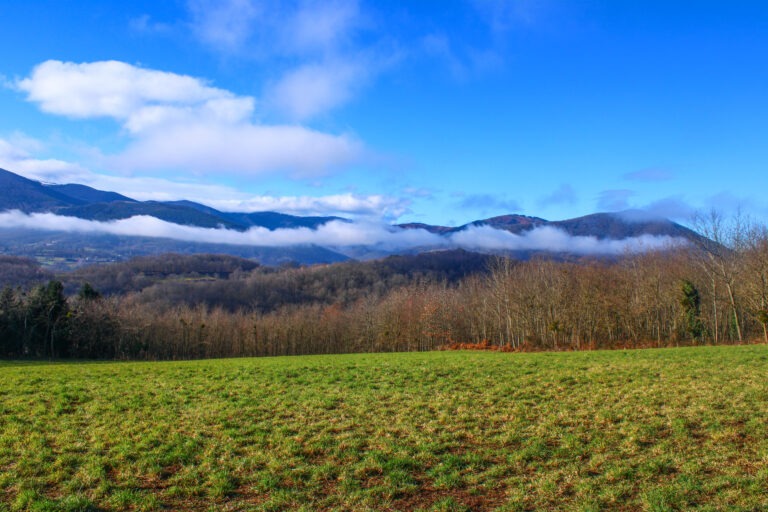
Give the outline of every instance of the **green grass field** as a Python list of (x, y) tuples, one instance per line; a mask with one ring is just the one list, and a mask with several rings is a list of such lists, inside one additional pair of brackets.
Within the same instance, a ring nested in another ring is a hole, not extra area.
[(632, 351), (526, 354), (451, 352), (219, 360), (170, 363), (0, 363), (0, 510), (438, 510), (738, 510), (768, 509), (768, 346), (747, 346)]

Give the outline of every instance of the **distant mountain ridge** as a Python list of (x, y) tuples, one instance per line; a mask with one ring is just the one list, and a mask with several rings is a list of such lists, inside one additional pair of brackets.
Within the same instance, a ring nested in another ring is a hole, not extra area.
[(282, 228), (296, 228), (303, 227), (313, 229), (333, 220), (346, 220), (339, 217), (303, 217), (274, 212), (225, 212), (191, 201), (138, 201), (118, 193), (103, 191), (79, 184), (45, 184), (25, 178), (4, 169), (0, 169), (0, 211), (19, 210), (25, 213), (49, 212), (64, 216), (75, 217), (87, 220), (104, 221), (124, 219), (140, 215), (146, 215), (177, 224), (209, 228), (221, 227), (242, 231), (256, 226), (272, 230)]
[[(204, 240), (188, 241), (137, 234), (125, 235), (109, 235), (94, 233), (55, 232), (13, 227), (0, 228), (0, 254), (33, 257), (52, 266), (73, 267), (95, 262), (116, 261), (134, 256), (173, 252), (188, 254), (217, 252), (257, 259), (265, 264), (280, 264), (292, 261), (305, 264), (328, 263), (350, 259), (372, 259), (394, 254), (412, 254), (461, 245), (425, 239), (424, 245), (413, 244), (399, 248), (379, 244), (339, 246), (329, 243), (270, 246), (267, 241), (262, 245), (246, 242), (216, 243)], [(45, 212), (92, 221), (107, 222), (139, 216), (148, 216), (179, 225), (213, 229), (223, 228), (243, 232), (255, 227), (269, 230), (306, 228), (314, 230), (332, 221), (353, 222), (337, 216), (296, 216), (272, 211), (258, 212), (223, 212), (209, 206), (187, 200), (167, 201), (139, 201), (115, 192), (103, 191), (79, 184), (46, 184), (0, 169), (0, 211), (17, 210), (28, 214)], [(617, 213), (597, 213), (572, 219), (550, 221), (539, 217), (511, 214), (477, 220), (455, 227), (414, 223), (396, 224), (391, 229), (422, 230), (449, 240), (482, 228), (490, 228), (523, 236), (538, 228), (553, 228), (573, 237), (592, 237), (598, 240), (621, 240), (644, 236), (661, 236), (698, 242), (702, 237), (690, 229), (666, 219), (650, 218), (643, 212), (621, 212)], [(516, 249), (498, 249), (502, 253), (523, 259), (542, 253), (559, 254), (564, 257), (573, 256), (567, 248), (531, 247), (523, 245)], [(478, 252), (494, 252), (494, 249), (477, 249)]]
[(693, 241), (699, 240), (701, 236), (688, 228), (667, 219), (652, 218), (637, 212), (620, 212), (616, 213), (596, 213), (576, 218), (558, 221), (549, 221), (542, 218), (513, 214), (494, 217), (475, 221), (455, 227), (437, 226), (418, 223), (397, 224), (403, 229), (423, 229), (434, 234), (448, 235), (465, 231), (473, 227), (481, 227), (485, 226), (521, 235), (534, 229), (547, 226), (559, 229), (571, 236), (589, 236), (601, 239), (614, 239), (618, 240), (646, 235), (655, 236), (665, 236)]

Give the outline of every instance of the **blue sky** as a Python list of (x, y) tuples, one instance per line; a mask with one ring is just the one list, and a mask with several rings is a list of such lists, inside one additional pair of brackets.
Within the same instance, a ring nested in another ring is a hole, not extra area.
[(639, 208), (682, 221), (696, 209), (742, 210), (757, 219), (768, 219), (766, 165), (768, 158), (768, 4), (761, 2), (650, 2), (523, 0), (420, 1), (404, 3), (345, 0), (267, 2), (251, 0), (140, 2), (58, 1), (0, 2), (0, 113), (0, 167), (43, 181), (83, 183), (144, 199), (192, 199), (228, 210), (275, 210), (298, 214), (332, 214), (383, 218), (389, 221), (455, 224), (506, 213), (519, 213), (557, 220), (595, 212)]

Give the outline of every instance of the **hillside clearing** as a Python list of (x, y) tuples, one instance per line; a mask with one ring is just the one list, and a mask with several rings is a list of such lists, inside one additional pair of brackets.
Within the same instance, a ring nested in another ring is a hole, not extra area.
[(148, 363), (0, 363), (0, 510), (152, 510), (156, 509), (295, 510), (585, 510), (766, 509), (768, 500), (768, 346), (742, 346), (630, 351), (523, 354), (460, 352), (325, 356)]

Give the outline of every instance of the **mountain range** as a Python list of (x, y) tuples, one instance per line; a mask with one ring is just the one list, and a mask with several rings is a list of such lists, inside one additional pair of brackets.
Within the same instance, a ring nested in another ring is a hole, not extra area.
[(89, 220), (104, 221), (124, 219), (139, 215), (145, 215), (176, 224), (209, 228), (221, 227), (242, 231), (258, 226), (269, 229), (307, 227), (315, 228), (332, 220), (342, 220), (338, 217), (302, 217), (273, 212), (257, 212), (253, 213), (223, 212), (192, 201), (138, 201), (117, 193), (98, 190), (85, 185), (73, 184), (46, 184), (26, 178), (0, 168), (0, 189), (2, 193), (0, 200), (0, 211), (17, 210), (27, 213), (51, 212), (59, 215)]
[[(109, 222), (140, 216), (152, 217), (175, 225), (202, 228), (221, 228), (243, 233), (255, 227), (268, 230), (306, 228), (314, 230), (333, 221), (353, 223), (349, 219), (333, 216), (298, 216), (275, 212), (224, 212), (193, 201), (139, 201), (115, 192), (98, 190), (82, 184), (45, 184), (0, 168), (0, 212), (15, 210), (28, 214), (46, 213), (92, 221)], [(353, 246), (345, 248), (323, 243), (274, 246), (254, 244), (217, 243), (135, 235), (55, 231), (5, 226), (0, 229), (0, 253), (29, 256), (52, 266), (75, 266), (92, 262), (121, 260), (133, 256), (166, 252), (197, 253), (210, 252), (225, 253), (256, 259), (265, 264), (278, 264), (292, 261), (305, 264), (337, 262), (354, 257), (367, 258), (389, 254), (435, 249), (428, 244), (405, 248)], [(700, 236), (684, 226), (665, 219), (649, 218), (641, 212), (599, 213), (566, 220), (550, 221), (537, 217), (513, 214), (478, 220), (454, 227), (414, 223), (399, 224), (389, 227), (394, 231), (418, 230), (447, 239), (476, 228), (488, 228), (518, 235), (525, 235), (538, 228), (549, 227), (572, 237), (593, 237), (598, 240), (621, 240), (645, 235), (694, 240)]]

